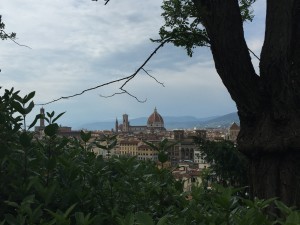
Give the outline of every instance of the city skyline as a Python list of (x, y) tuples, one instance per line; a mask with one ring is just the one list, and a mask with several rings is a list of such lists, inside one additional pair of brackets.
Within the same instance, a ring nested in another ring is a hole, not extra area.
[[(40, 2), (36, 0), (30, 0), (25, 2), (4, 0), (0, 4), (2, 18), (6, 25), (6, 32), (17, 32), (17, 43), (28, 45), (31, 49), (19, 46), (8, 40), (1, 42), (1, 66), (0, 81), (3, 88), (9, 88), (14, 87), (24, 95), (32, 91), (36, 91), (35, 103), (44, 103), (60, 97), (74, 94), (91, 87), (130, 75), (137, 69), (158, 45), (150, 42), (149, 38), (157, 38), (159, 29), (163, 22), (160, 9), (161, 1), (141, 2), (136, 2), (132, 0), (122, 1), (110, 1), (105, 7), (102, 2), (66, 0), (62, 2), (57, 0)], [(111, 98), (100, 97), (100, 95), (107, 96), (119, 92), (120, 83), (105, 87), (68, 100), (64, 100), (43, 106), (46, 111), (54, 111), (58, 113), (66, 111), (66, 113), (58, 122), (64, 125), (69, 126), (101, 121), (110, 121), (125, 113), (129, 114), (131, 118), (147, 116), (156, 106), (162, 115), (175, 116), (194, 116), (198, 118), (221, 115), (237, 111), (236, 107), (215, 71), (213, 59), (208, 48), (196, 48), (193, 58), (188, 57), (184, 49), (167, 45), (157, 53), (145, 68), (152, 75), (160, 82), (164, 83), (164, 87), (144, 73), (140, 74), (126, 86), (129, 92), (141, 100), (148, 100), (144, 103), (140, 103), (134, 98), (127, 95), (117, 95)], [(249, 48), (259, 55), (263, 39), (264, 15), (264, 2), (258, 1), (254, 6), (254, 22), (245, 24), (245, 32)], [(41, 106), (36, 106), (31, 118), (38, 112)], [(256, 69), (259, 62), (252, 56)]]

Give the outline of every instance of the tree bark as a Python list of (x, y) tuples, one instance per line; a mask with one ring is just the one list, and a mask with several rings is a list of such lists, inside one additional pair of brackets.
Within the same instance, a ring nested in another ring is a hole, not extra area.
[(199, 17), (206, 29), (210, 39), (211, 49), (217, 71), (232, 98), (236, 103), (240, 120), (241, 129), (238, 138), (238, 148), (250, 159), (250, 186), (254, 197), (263, 198), (278, 197), (289, 205), (295, 205), (300, 207), (300, 152), (300, 29), (300, 0), (267, 0), (267, 9), (265, 39), (261, 54), (260, 69), (260, 75), (256, 74), (252, 64), (251, 59), (244, 36), (242, 20), (238, 0), (193, 0), (195, 6), (199, 13)]

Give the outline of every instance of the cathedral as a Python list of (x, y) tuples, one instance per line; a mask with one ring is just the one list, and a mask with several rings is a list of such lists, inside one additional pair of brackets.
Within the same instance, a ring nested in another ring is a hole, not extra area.
[(138, 126), (131, 126), (127, 114), (123, 114), (123, 123), (119, 125), (118, 122), (117, 118), (116, 121), (115, 126), (115, 130), (118, 134), (118, 132), (137, 133), (141, 133), (139, 132), (145, 133), (165, 131), (166, 130), (164, 126), (164, 121), (161, 115), (158, 113), (156, 108), (155, 108), (153, 113), (148, 117), (147, 123), (146, 125)]

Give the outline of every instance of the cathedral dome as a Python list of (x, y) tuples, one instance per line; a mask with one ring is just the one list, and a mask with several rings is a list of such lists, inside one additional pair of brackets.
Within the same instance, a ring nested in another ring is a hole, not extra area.
[(156, 108), (155, 108), (153, 113), (149, 116), (147, 123), (147, 126), (150, 127), (164, 127), (164, 121), (161, 115), (158, 113)]

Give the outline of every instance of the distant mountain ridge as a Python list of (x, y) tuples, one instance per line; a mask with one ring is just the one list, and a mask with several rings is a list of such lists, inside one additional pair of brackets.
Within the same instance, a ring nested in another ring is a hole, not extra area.
[[(205, 128), (228, 127), (234, 122), (239, 124), (239, 120), (238, 116), (236, 112), (230, 113), (225, 115), (202, 118), (198, 118), (191, 116), (180, 116), (176, 117), (172, 116), (165, 116), (163, 117), (166, 129), (170, 130), (175, 129), (189, 129), (197, 127), (198, 128)], [(85, 124), (73, 129), (101, 130), (110, 130), (115, 128), (115, 121), (110, 121), (106, 122), (98, 122)], [(130, 119), (130, 125), (146, 125), (148, 117), (139, 117), (141, 118)]]

